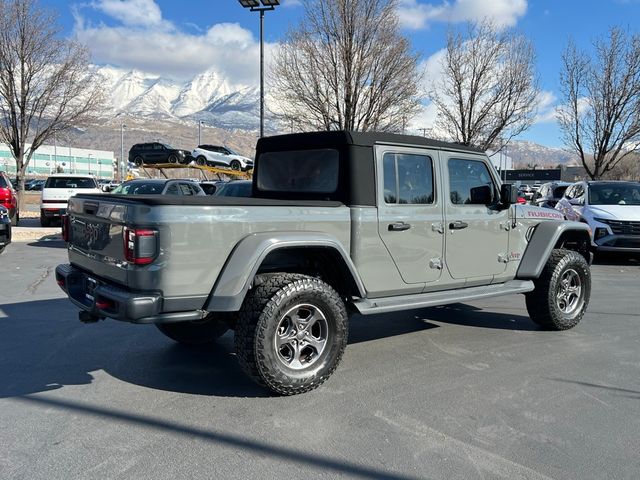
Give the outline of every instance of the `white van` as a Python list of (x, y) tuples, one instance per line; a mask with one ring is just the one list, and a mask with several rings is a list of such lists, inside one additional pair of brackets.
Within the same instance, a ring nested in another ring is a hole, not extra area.
[(69, 198), (77, 193), (102, 193), (95, 178), (93, 176), (78, 174), (57, 174), (49, 177), (46, 181), (42, 191), (40, 209), (40, 222), (42, 227), (49, 227), (54, 219), (58, 219), (66, 213)]

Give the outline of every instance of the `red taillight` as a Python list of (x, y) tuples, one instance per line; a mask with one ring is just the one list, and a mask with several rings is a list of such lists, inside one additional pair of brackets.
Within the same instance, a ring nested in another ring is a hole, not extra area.
[(147, 265), (153, 262), (157, 253), (157, 231), (150, 229), (135, 229), (124, 227), (123, 234), (125, 259), (129, 262), (138, 265)]
[(14, 208), (16, 204), (16, 199), (11, 190), (7, 188), (0, 188), (0, 204), (10, 207), (10, 208)]
[(63, 215), (61, 219), (62, 229), (62, 237), (65, 242), (69, 242), (70, 222), (69, 216), (67, 215)]
[(522, 197), (518, 197), (517, 199), (517, 203), (520, 204), (525, 204), (527, 203), (526, 199)]

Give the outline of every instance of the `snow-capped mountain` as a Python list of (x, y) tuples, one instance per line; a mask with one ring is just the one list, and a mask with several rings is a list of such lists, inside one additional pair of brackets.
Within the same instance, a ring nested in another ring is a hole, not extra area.
[(216, 71), (206, 71), (183, 83), (135, 70), (129, 71), (108, 66), (96, 67), (96, 72), (101, 77), (107, 99), (107, 115), (112, 116), (120, 114), (146, 118), (161, 118), (179, 120), (204, 121), (211, 125), (216, 126), (251, 130), (258, 127), (259, 92), (257, 88), (232, 85)]

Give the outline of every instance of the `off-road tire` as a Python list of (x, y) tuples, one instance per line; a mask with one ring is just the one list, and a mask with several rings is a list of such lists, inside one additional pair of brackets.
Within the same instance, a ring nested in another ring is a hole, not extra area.
[(241, 163), (237, 160), (233, 160), (232, 162), (231, 160), (230, 166), (232, 170), (239, 171), (241, 170)]
[(202, 345), (212, 342), (222, 336), (229, 328), (228, 324), (222, 320), (208, 317), (200, 321), (159, 324), (155, 324), (159, 331), (176, 342), (186, 345)]
[[(260, 276), (260, 283), (249, 292), (239, 313), (235, 333), (235, 349), (241, 367), (254, 381), (278, 394), (285, 395), (293, 395), (309, 391), (321, 385), (337, 368), (346, 347), (348, 336), (348, 316), (344, 303), (338, 294), (331, 286), (317, 278), (299, 274), (280, 273)], [(275, 345), (277, 330), (287, 312), (300, 305), (311, 305), (322, 313), (327, 324), (325, 346), (320, 355), (307, 367), (299, 369), (289, 368), (281, 359)]]
[(141, 167), (144, 163), (144, 159), (140, 156), (138, 156), (134, 158), (134, 164), (139, 167)]
[[(584, 315), (589, 303), (591, 287), (591, 277), (590, 268), (586, 260), (579, 252), (563, 249), (554, 249), (551, 254), (539, 278), (535, 282), (535, 290), (526, 294), (526, 304), (531, 320), (545, 330), (566, 330), (572, 328), (578, 324)], [(563, 291), (563, 282), (572, 279), (580, 285), (575, 306), (568, 313), (562, 310), (561, 305), (566, 305), (567, 301), (559, 298)]]
[(197, 165), (203, 166), (206, 165), (206, 157), (205, 157), (201, 155), (197, 157), (196, 161)]

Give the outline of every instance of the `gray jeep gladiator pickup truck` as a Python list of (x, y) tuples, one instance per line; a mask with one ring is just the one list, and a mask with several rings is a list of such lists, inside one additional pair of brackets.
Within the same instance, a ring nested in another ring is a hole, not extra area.
[(305, 133), (262, 138), (258, 141), (252, 198), (96, 195), (82, 194), (71, 198), (63, 227), (70, 263), (57, 266), (56, 281), (80, 310), (80, 321), (91, 322), (107, 318), (142, 324), (154, 323), (169, 338), (184, 344), (209, 343), (232, 328), (235, 332), (235, 346), (241, 366), (255, 381), (279, 394), (295, 394), (311, 390), (325, 381), (337, 367), (347, 343), (349, 314), (365, 315), (434, 306), (515, 293), (525, 294), (529, 317), (543, 329), (562, 330), (575, 326), (584, 314), (590, 297), (589, 233), (587, 224), (565, 221), (558, 211), (516, 204), (516, 186), (503, 185), (485, 154), (472, 148), (412, 136), (337, 131)]

